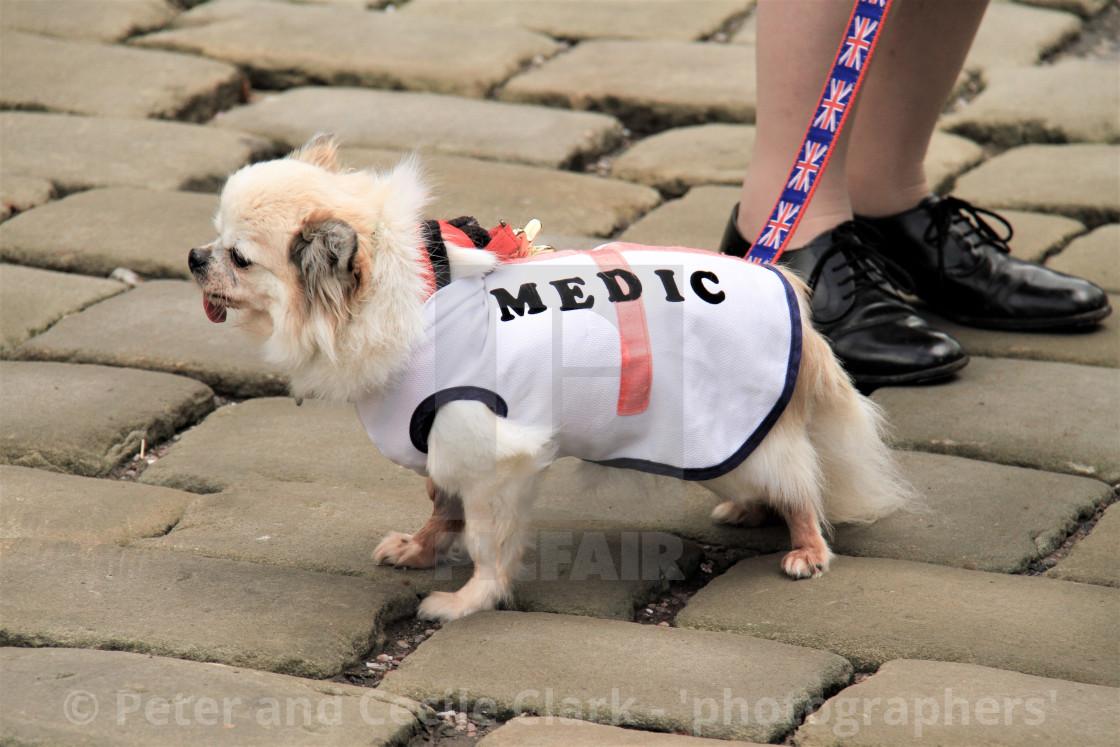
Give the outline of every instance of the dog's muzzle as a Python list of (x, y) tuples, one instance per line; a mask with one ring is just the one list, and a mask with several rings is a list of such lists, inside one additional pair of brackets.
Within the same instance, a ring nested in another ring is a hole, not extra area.
[(188, 258), (188, 265), (192, 274), (197, 277), (204, 275), (211, 258), (213, 244), (209, 244), (204, 246), (192, 248), (189, 253)]

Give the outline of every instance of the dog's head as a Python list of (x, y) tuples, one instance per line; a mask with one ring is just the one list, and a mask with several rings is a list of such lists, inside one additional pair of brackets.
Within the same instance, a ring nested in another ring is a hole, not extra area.
[[(213, 322), (225, 321), (228, 309), (238, 310), (239, 323), (252, 333), (268, 339), (268, 357), (293, 369), (320, 355), (334, 361), (348, 329), (364, 314), (371, 298), (379, 291), (407, 295), (417, 255), (417, 224), (428, 195), (414, 164), (407, 160), (389, 175), (340, 169), (335, 140), (322, 134), (285, 158), (244, 167), (231, 176), (222, 190), (219, 211), (214, 221), (219, 236), (209, 244), (189, 250), (188, 265), (202, 291), (205, 314)], [(367, 326), (379, 324), (390, 334), (400, 326), (394, 319), (366, 320)]]
[(337, 163), (337, 146), (329, 136), (320, 136), (284, 159), (247, 166), (232, 175), (223, 189), (215, 226), (220, 234), (212, 243), (191, 249), (187, 260), (193, 276), (202, 289), (206, 317), (215, 322), (225, 321), (228, 308), (244, 310), (251, 328), (262, 314), (274, 321), (295, 312), (310, 312), (313, 306), (339, 314), (352, 302), (368, 276), (371, 255), (367, 241), (359, 241), (359, 230), (368, 231), (370, 226), (352, 224), (365, 222), (364, 210), (357, 215), (347, 208), (354, 198), (345, 192), (345, 183)]

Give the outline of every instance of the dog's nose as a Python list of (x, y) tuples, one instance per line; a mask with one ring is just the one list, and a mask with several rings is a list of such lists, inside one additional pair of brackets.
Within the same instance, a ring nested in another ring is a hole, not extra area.
[(210, 249), (207, 247), (195, 247), (190, 250), (188, 260), (189, 269), (193, 274), (197, 274), (201, 272), (204, 267), (208, 264), (210, 257)]

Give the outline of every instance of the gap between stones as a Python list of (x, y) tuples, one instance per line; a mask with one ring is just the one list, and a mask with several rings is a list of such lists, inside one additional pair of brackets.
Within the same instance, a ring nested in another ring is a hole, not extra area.
[(1054, 552), (1029, 564), (1026, 569), (1014, 575), (1039, 576), (1052, 568), (1069, 555), (1070, 551), (1079, 541), (1088, 536), (1108, 507), (1120, 500), (1120, 484), (1113, 486), (1113, 493), (1109, 498), (1101, 503), (1091, 512), (1081, 518), (1076, 529), (1070, 533)]
[(1083, 20), (1080, 32), (1065, 43), (1041, 55), (1039, 62), (1044, 65), (1051, 64), (1062, 57), (1085, 58), (1103, 58), (1120, 56), (1120, 6), (1110, 3), (1093, 17)]
[(729, 16), (717, 29), (710, 34), (702, 37), (696, 41), (722, 44), (727, 44), (742, 27), (746, 21), (755, 11), (753, 7), (749, 9)]
[(145, 445), (143, 458), (138, 452), (130, 459), (119, 465), (101, 478), (116, 481), (137, 482), (141, 474), (149, 467), (165, 455), (174, 444), (178, 442), (183, 434), (192, 430), (203, 422), (209, 415), (227, 405), (236, 404), (245, 401), (230, 398), (215, 394), (214, 400), (215, 408), (201, 420), (188, 425), (165, 440)]

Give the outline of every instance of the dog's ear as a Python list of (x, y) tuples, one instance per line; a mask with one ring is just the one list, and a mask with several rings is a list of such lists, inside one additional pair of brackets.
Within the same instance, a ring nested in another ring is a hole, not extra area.
[(340, 170), (337, 154), (338, 150), (338, 144), (332, 133), (319, 133), (289, 156), (290, 158), (321, 167), (327, 171), (336, 172)]
[(345, 222), (331, 219), (320, 220), (311, 217), (293, 237), (290, 249), (290, 257), (303, 279), (309, 300), (314, 304), (324, 305), (335, 313), (341, 315), (349, 299), (358, 286), (360, 274), (355, 270), (359, 244), (357, 232)]

